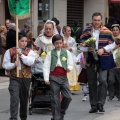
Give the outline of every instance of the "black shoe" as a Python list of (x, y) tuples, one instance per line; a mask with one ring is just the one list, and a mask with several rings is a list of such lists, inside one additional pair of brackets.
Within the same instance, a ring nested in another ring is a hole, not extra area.
[(96, 113), (97, 112), (97, 108), (91, 108), (89, 112), (90, 113)]
[(54, 120), (52, 117), (51, 120)]
[(110, 97), (109, 96), (108, 101), (110, 101), (115, 97)]
[(105, 112), (104, 107), (103, 109), (103, 105), (99, 104), (98, 107), (99, 112)]
[(61, 117), (60, 120), (64, 120), (64, 117)]

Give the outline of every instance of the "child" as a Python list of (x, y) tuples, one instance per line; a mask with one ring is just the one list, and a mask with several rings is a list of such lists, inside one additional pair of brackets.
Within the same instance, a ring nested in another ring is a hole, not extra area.
[[(49, 52), (48, 52), (47, 56), (46, 56), (43, 68), (44, 79), (46, 84), (50, 84), (51, 92), (51, 96), (52, 112), (52, 116), (51, 120), (63, 120), (64, 118), (65, 112), (67, 109), (72, 99), (71, 97), (71, 93), (69, 89), (69, 86), (67, 76), (67, 72), (68, 72), (73, 69), (73, 59), (71, 53), (69, 51), (62, 48), (63, 46), (63, 37), (61, 35), (57, 34), (53, 36), (52, 41), (52, 42), (55, 47), (56, 48)], [(63, 97), (62, 101), (60, 103), (60, 92), (62, 93)]]
[(87, 73), (85, 63), (86, 65), (85, 56), (84, 58), (84, 53), (82, 52), (77, 56), (77, 60), (76, 64), (81, 66), (78, 66), (81, 68), (78, 79), (78, 83), (79, 81), (82, 86), (82, 89), (84, 96), (82, 100), (82, 101), (86, 101), (88, 96), (86, 95), (90, 92), (88, 92), (87, 77)]
[[(11, 114), (10, 120), (17, 120), (18, 111), (19, 101), (20, 103), (20, 116), (21, 120), (27, 120), (27, 112), (28, 94), (29, 88), (31, 80), (31, 66), (34, 62), (35, 60), (35, 56), (34, 52), (30, 48), (26, 48), (27, 44), (27, 38), (21, 34), (19, 34), (18, 43), (19, 48), (16, 48), (14, 47), (7, 50), (4, 56), (3, 62), (2, 66), (7, 70), (9, 70), (10, 80), (9, 88), (10, 96), (10, 116)], [(19, 70), (19, 76), (18, 78), (16, 74), (16, 70), (17, 66)], [(19, 57), (19, 59), (17, 62), (16, 59), (16, 53)]]
[[(120, 102), (120, 39), (119, 38), (115, 38), (115, 47), (113, 51), (112, 50), (114, 60), (116, 64), (116, 67), (112, 69), (109, 70), (108, 84), (109, 88), (108, 86), (109, 96), (108, 101), (111, 101), (114, 97), (115, 94), (118, 99)], [(117, 83), (116, 87), (115, 84), (115, 83)]]

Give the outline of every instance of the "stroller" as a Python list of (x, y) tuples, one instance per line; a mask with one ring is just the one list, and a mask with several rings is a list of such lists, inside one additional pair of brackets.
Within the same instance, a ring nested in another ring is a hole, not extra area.
[(36, 108), (50, 108), (51, 106), (51, 100), (50, 89), (49, 85), (47, 85), (45, 84), (42, 71), (44, 59), (43, 59), (38, 56), (35, 61), (34, 66), (33, 64), (31, 71), (32, 69), (32, 76), (30, 88), (29, 97), (29, 114), (32, 115), (33, 110), (31, 109)]

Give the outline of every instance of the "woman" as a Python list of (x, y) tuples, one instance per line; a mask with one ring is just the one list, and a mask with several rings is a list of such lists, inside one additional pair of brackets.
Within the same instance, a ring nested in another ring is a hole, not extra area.
[(0, 47), (1, 51), (0, 61), (1, 59), (0, 64), (0, 75), (3, 76), (5, 75), (5, 71), (2, 67), (3, 58), (4, 54), (6, 51), (6, 36), (7, 30), (6, 26), (0, 26), (0, 38), (1, 46), (0, 45), (1, 49)]
[[(108, 89), (109, 95), (108, 101), (111, 101), (114, 97), (115, 95), (118, 99), (119, 101), (120, 99), (119, 87), (118, 84), (119, 83), (115, 78), (115, 81), (111, 81), (112, 76), (113, 78), (112, 74), (109, 73), (113, 70), (112, 68), (109, 72), (108, 81), (108, 87), (109, 85)], [(120, 39), (120, 25), (118, 24), (113, 24), (111, 28), (111, 30), (113, 34), (113, 38), (115, 39), (116, 38)], [(115, 50), (115, 49), (114, 48), (114, 50)]]
[(41, 34), (39, 35), (34, 43), (34, 46), (35, 44), (38, 48), (38, 51), (41, 56), (41, 57), (45, 57), (47, 52), (48, 52), (54, 48), (54, 46), (52, 44), (52, 39), (53, 35), (58, 34), (55, 24), (55, 22), (50, 20), (47, 20), (45, 24), (44, 23), (44, 27)]
[(76, 67), (76, 61), (77, 51), (76, 42), (74, 38), (72, 37), (71, 36), (71, 28), (68, 26), (67, 25), (64, 29), (64, 45), (65, 49), (69, 50), (72, 54), (74, 62), (74, 67), (72, 71), (71, 69), (71, 73), (70, 71), (67, 76), (68, 76), (69, 84), (70, 86), (70, 90), (76, 91), (74, 90), (80, 90), (80, 87), (77, 81), (78, 79), (78, 75), (75, 65)]
[(113, 37), (116, 38), (120, 38), (120, 25), (118, 24), (113, 24), (111, 28), (112, 34), (113, 32)]

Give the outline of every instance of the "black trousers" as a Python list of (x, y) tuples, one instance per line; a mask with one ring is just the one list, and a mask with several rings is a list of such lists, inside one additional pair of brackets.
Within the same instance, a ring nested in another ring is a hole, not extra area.
[(29, 88), (31, 80), (30, 78), (20, 78), (10, 77), (10, 82), (9, 86), (8, 90), (9, 88), (10, 98), (10, 116), (11, 114), (10, 120), (17, 120), (18, 114), (18, 108), (20, 102), (20, 116), (21, 120), (27, 120), (27, 112), (28, 96)]
[(89, 88), (89, 92), (90, 102), (91, 107), (97, 107), (98, 104), (101, 104), (103, 106), (105, 104), (107, 91), (107, 75), (108, 71), (107, 70), (103, 70), (103, 72), (100, 68), (98, 71), (95, 71), (94, 67), (87, 67), (87, 76)]
[(117, 98), (120, 99), (120, 68), (112, 68), (114, 69), (110, 69), (109, 72), (108, 82), (109, 88), (108, 86), (109, 95), (110, 97), (114, 97), (115, 94)]
[[(69, 86), (67, 77), (63, 76), (50, 76), (50, 80), (51, 96), (52, 111), (53, 119), (56, 120), (63, 120), (66, 110), (67, 110), (72, 99), (71, 97), (71, 93), (69, 89)], [(63, 98), (60, 104), (60, 92), (62, 93), (63, 97)]]

